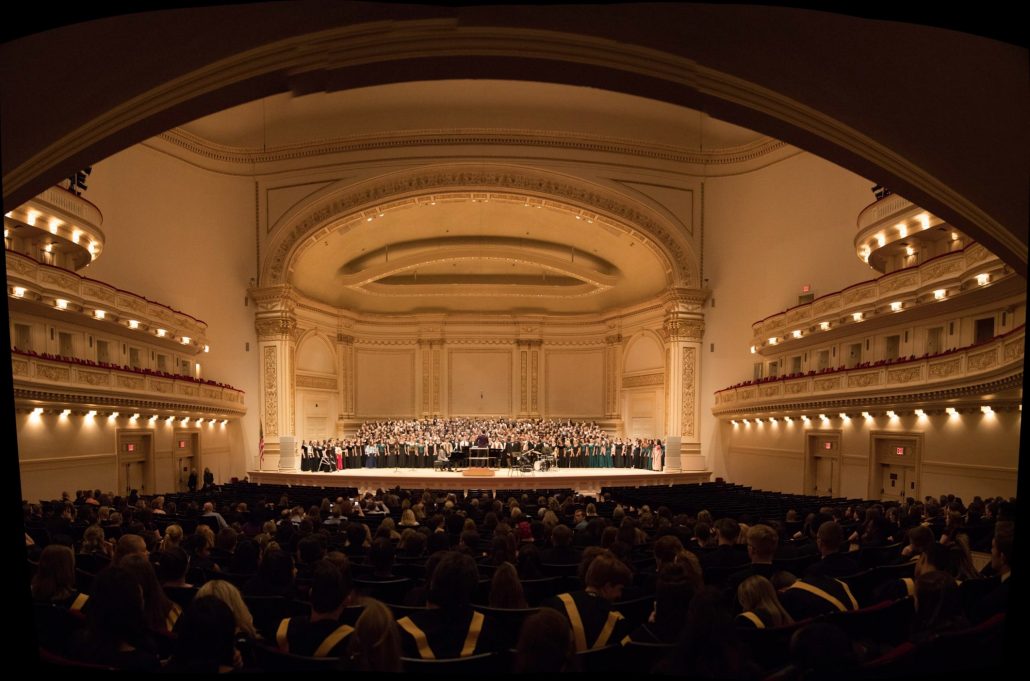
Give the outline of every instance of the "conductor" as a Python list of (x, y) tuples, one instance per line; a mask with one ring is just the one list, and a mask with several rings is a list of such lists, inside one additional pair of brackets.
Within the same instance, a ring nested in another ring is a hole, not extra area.
[(485, 431), (481, 431), (480, 435), (475, 440), (474, 446), (478, 448), (485, 448), (489, 447), (489, 439)]

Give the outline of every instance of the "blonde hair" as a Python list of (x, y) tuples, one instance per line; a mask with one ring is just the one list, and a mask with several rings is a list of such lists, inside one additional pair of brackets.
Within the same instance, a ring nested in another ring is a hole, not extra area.
[(399, 630), (392, 613), (388, 607), (378, 600), (369, 598), (363, 600), (364, 608), (355, 625), (355, 632), (350, 638), (349, 651), (359, 656), (364, 671), (401, 672), (401, 650)]
[(408, 509), (404, 509), (401, 516), (400, 523), (403, 526), (410, 526), (418, 524), (413, 511), (409, 508)]
[(214, 543), (215, 536), (212, 528), (204, 524), (198, 524), (195, 530), (194, 534), (197, 534), (205, 538), (208, 550), (214, 547), (215, 541)]
[(253, 618), (237, 587), (227, 580), (219, 579), (213, 579), (202, 585), (197, 592), (196, 597), (212, 596), (226, 603), (233, 612), (237, 631), (241, 632), (252, 638), (259, 638), (254, 626)]
[(159, 549), (163, 551), (171, 548), (180, 546), (184, 533), (182, 527), (177, 524), (170, 524), (165, 529), (164, 536)]
[(792, 617), (788, 614), (779, 601), (772, 583), (765, 577), (758, 575), (753, 575), (745, 579), (737, 588), (737, 599), (745, 612), (750, 611), (765, 614), (774, 627), (793, 623)]

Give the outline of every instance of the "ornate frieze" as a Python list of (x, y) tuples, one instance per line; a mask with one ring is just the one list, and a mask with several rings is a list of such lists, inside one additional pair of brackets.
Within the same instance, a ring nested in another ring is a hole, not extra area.
[(99, 372), (85, 371), (81, 369), (77, 369), (76, 374), (79, 382), (94, 386), (109, 385), (110, 381), (110, 374), (106, 372)]
[(879, 283), (879, 294), (890, 293), (900, 289), (913, 287), (919, 284), (919, 272), (911, 272), (903, 275), (883, 278)]
[(683, 351), (682, 364), (682, 395), (681, 412), (682, 416), (681, 427), (681, 434), (685, 437), (693, 437), (695, 433), (695, 379), (697, 356), (697, 349), (693, 347), (684, 347)]
[(962, 359), (960, 357), (945, 361), (932, 363), (929, 364), (928, 372), (929, 378), (946, 378), (961, 372)]
[(994, 366), (997, 362), (997, 349), (993, 348), (989, 350), (981, 353), (967, 355), (967, 369), (973, 371), (986, 369)]
[(68, 367), (52, 366), (37, 363), (35, 372), (37, 377), (49, 380), (66, 382), (70, 382), (70, 371)]
[(660, 334), (665, 342), (688, 341), (698, 341), (703, 338), (704, 328), (704, 324), (703, 320), (697, 319), (688, 319), (672, 317), (665, 320)]
[(1016, 341), (1007, 343), (1003, 347), (1003, 361), (1008, 362), (1023, 356), (1025, 349), (1025, 344), (1023, 338)]
[(813, 386), (816, 391), (826, 391), (836, 389), (840, 387), (841, 381), (840, 377), (832, 377), (834, 378), (813, 379)]
[(288, 317), (274, 317), (272, 318), (263, 318), (255, 320), (255, 327), (259, 340), (263, 339), (286, 338), (296, 339), (298, 332), (296, 320)]
[(805, 391), (808, 387), (806, 381), (797, 381), (795, 382), (787, 382), (784, 386), (784, 394), (797, 394)]
[(12, 374), (16, 376), (23, 375), (28, 375), (30, 370), (30, 362), (16, 358), (12, 360)]
[(759, 389), (759, 393), (761, 397), (772, 397), (777, 396), (781, 394), (781, 390), (779, 385), (775, 385), (761, 386)]
[(300, 375), (296, 379), (297, 388), (307, 388), (337, 391), (337, 381), (335, 378)]
[(877, 289), (875, 283), (870, 285), (855, 287), (847, 290), (841, 296), (843, 305), (846, 306), (859, 302), (875, 298)]
[(658, 372), (657, 373), (629, 376), (623, 376), (622, 386), (624, 389), (633, 388), (664, 385), (664, 372)]
[(262, 360), (264, 409), (264, 428), (267, 436), (278, 436), (278, 403), (277, 376), (278, 370), (277, 365), (276, 350), (275, 346), (265, 346), (263, 350)]
[(878, 371), (867, 373), (848, 375), (847, 380), (848, 387), (857, 387), (861, 388), (866, 387), (875, 386), (880, 384), (880, 375)]
[(940, 278), (946, 275), (957, 274), (963, 269), (963, 258), (959, 255), (941, 258), (934, 262), (927, 263), (924, 267), (920, 268), (920, 277), (922, 282), (929, 282)]
[(886, 375), (886, 379), (887, 383), (899, 384), (908, 383), (922, 379), (922, 369), (919, 365), (914, 367), (908, 367), (899, 369), (887, 370)]

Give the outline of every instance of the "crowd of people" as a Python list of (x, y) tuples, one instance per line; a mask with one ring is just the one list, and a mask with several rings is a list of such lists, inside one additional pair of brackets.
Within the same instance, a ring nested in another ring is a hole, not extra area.
[[(953, 497), (884, 506), (877, 503), (821, 508), (808, 514), (795, 534), (792, 515), (750, 524), (729, 516), (624, 506), (613, 498), (584, 498), (569, 491), (532, 498), (394, 491), (324, 500), (307, 508), (263, 495), (260, 487), (239, 486), (204, 497), (132, 499), (91, 491), (48, 507), (24, 504), (34, 598), (40, 608), (69, 613), (81, 623), (71, 632), (37, 622), (42, 647), (53, 654), (117, 669), (203, 671), (262, 669), (263, 654), (274, 650), (296, 665), (311, 657), (338, 659), (340, 668), (400, 672), (401, 658), (444, 659), (514, 649), (516, 672), (575, 671), (582, 652), (613, 646), (663, 644), (653, 670), (712, 678), (761, 678), (772, 671), (746, 644), (749, 631), (796, 626), (783, 659), (816, 677), (859, 675), (860, 666), (893, 652), (891, 644), (854, 639), (825, 618), (886, 600), (909, 608), (904, 640), (917, 644), (988, 621), (1006, 608), (1013, 579), (1014, 500), (976, 498), (967, 506)], [(853, 580), (865, 555), (891, 547), (899, 551), (877, 558), (911, 576), (889, 579), (864, 593)], [(991, 558), (981, 575), (971, 567), (967, 539), (977, 529), (989, 529)], [(570, 568), (562, 591), (531, 598), (530, 588), (552, 567)], [(384, 605), (375, 587), (396, 587), (403, 567), (417, 567), (422, 579), (412, 579)], [(253, 607), (272, 598), (293, 610), (267, 624)], [(526, 617), (513, 633), (495, 609), (521, 610)], [(77, 580), (76, 569), (96, 574), (87, 587)], [(630, 611), (642, 601), (648, 608), (638, 617)], [(973, 584), (977, 599), (963, 598)]]
[(661, 440), (610, 436), (595, 423), (533, 419), (520, 420), (508, 419), (434, 418), (430, 419), (365, 422), (352, 439), (303, 440), (300, 447), (300, 467), (302, 471), (322, 471), (327, 472), (365, 468), (435, 468), (441, 463), (467, 462), (474, 450), (487, 451), (494, 464), (503, 467), (539, 459), (559, 468), (629, 468), (661, 472), (664, 467), (664, 450)]

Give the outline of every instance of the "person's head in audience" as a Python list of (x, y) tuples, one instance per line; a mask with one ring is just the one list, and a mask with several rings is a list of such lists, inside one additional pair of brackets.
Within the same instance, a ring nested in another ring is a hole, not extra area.
[(231, 607), (220, 599), (213, 596), (202, 596), (198, 595), (191, 602), (181, 617), (174, 654), (169, 664), (169, 671), (208, 673), (228, 672), (233, 670), (236, 657), (235, 641), (236, 623)]
[(518, 573), (522, 579), (538, 579), (543, 577), (541, 563), (541, 555), (539, 549), (533, 544), (524, 544), (520, 549), (518, 553)]
[(687, 580), (696, 590), (700, 589), (704, 584), (703, 569), (701, 565), (700, 560), (696, 554), (690, 551), (683, 549), (676, 554), (672, 564), (679, 566), (683, 569)]
[(164, 586), (189, 586), (184, 579), (189, 567), (189, 556), (181, 547), (172, 547), (156, 554), (155, 561), (155, 568), (158, 579)]
[(928, 527), (921, 525), (916, 525), (908, 530), (907, 535), (908, 539), (908, 543), (902, 550), (902, 555), (914, 558), (922, 553), (931, 545), (935, 543), (933, 531)]
[(816, 546), (821, 556), (825, 557), (837, 553), (844, 540), (844, 536), (843, 531), (840, 525), (834, 521), (830, 520), (823, 523), (818, 529), (816, 540)]
[(121, 560), (130, 555), (142, 555), (146, 556), (147, 552), (146, 542), (141, 536), (134, 534), (125, 534), (120, 537), (117, 543), (114, 557), (111, 563), (118, 565)]
[(238, 534), (232, 527), (227, 527), (220, 530), (216, 536), (214, 545), (216, 549), (227, 554), (231, 554), (235, 550), (238, 539)]
[(312, 581), (309, 594), (311, 606), (311, 620), (329, 619), (338, 620), (349, 596), (348, 587), (339, 569), (330, 561), (323, 559), (314, 564), (312, 572)]
[(528, 607), (524, 595), (522, 586), (517, 571), (511, 563), (505, 562), (496, 568), (492, 577), (489, 598), (489, 607), (510, 609)]
[(207, 525), (202, 524), (198, 524), (192, 536), (202, 536), (205, 540), (207, 552), (208, 551), (215, 546), (215, 537), (214, 530)]
[(359, 522), (350, 522), (346, 529), (348, 552), (352, 554), (362, 554), (366, 538), (366, 532), (365, 525)]
[(470, 556), (454, 551), (447, 551), (441, 558), (434, 570), (429, 583), (428, 602), (445, 610), (454, 610), (463, 609), (469, 606), (474, 591), (478, 583), (478, 573), (475, 562)]
[(169, 611), (173, 608), (173, 603), (166, 595), (162, 588), (154, 567), (148, 558), (143, 555), (131, 555), (126, 557), (118, 564), (132, 575), (142, 590), (144, 607), (144, 616), (148, 627), (154, 631), (167, 631), (167, 619)]
[(752, 563), (760, 564), (765, 563), (771, 564), (778, 545), (778, 536), (775, 530), (765, 524), (759, 524), (749, 528), (747, 536), (748, 553)]
[(912, 622), (912, 641), (919, 642), (933, 635), (966, 627), (968, 623), (964, 616), (962, 601), (956, 580), (950, 575), (941, 571), (930, 571), (919, 575), (915, 583), (914, 601), (916, 613)]
[(658, 570), (655, 592), (654, 623), (665, 642), (673, 643), (684, 627), (690, 601), (694, 594), (704, 586), (690, 577), (683, 565), (675, 563), (667, 563)]
[(299, 564), (307, 565), (311, 565), (324, 557), (325, 551), (320, 536), (312, 534), (300, 540), (297, 545), (297, 556)]
[(563, 547), (567, 547), (572, 544), (573, 536), (573, 532), (568, 526), (561, 524), (556, 524), (551, 531), (550, 542), (556, 548)]
[(480, 538), (478, 532), (474, 529), (466, 529), (461, 533), (459, 544), (463, 551), (475, 556), (479, 556), (479, 551), (478, 547)]
[(575, 650), (569, 625), (566, 619), (554, 609), (542, 608), (536, 613), (526, 618), (523, 623), (516, 650), (514, 672), (521, 674), (566, 672), (575, 670)]
[(578, 526), (585, 521), (585, 513), (583, 509), (576, 508), (574, 512), (573, 520), (573, 524)]
[(606, 549), (610, 549), (615, 543), (619, 541), (619, 528), (612, 526), (608, 526), (603, 529), (600, 540), (600, 547)]
[(260, 552), (258, 545), (254, 540), (248, 539), (243, 539), (237, 543), (235, 550), (233, 553), (230, 565), (230, 571), (239, 574), (256, 574)]
[(258, 578), (267, 585), (278, 587), (286, 587), (293, 584), (295, 570), (293, 557), (281, 550), (268, 550), (264, 555), (258, 569)]
[(791, 572), (785, 570), (781, 570), (776, 572), (770, 577), (770, 581), (776, 591), (781, 592), (788, 588), (797, 582), (797, 577)]
[(121, 654), (132, 650), (154, 651), (144, 618), (143, 592), (139, 584), (127, 570), (117, 566), (111, 566), (101, 571), (93, 581), (89, 605), (85, 610), (87, 621), (86, 639), (84, 648), (91, 661), (106, 664), (117, 664)]
[(1013, 570), (1014, 562), (1013, 546), (1014, 542), (1014, 521), (998, 521), (995, 526), (995, 534), (992, 541), (991, 556), (991, 565), (996, 575), (1003, 576), (1010, 574)]
[(947, 546), (937, 543), (933, 543), (917, 558), (914, 570), (914, 575), (917, 579), (922, 574), (934, 571), (943, 571), (955, 577), (958, 567), (954, 554)]
[(369, 560), (373, 568), (373, 573), (378, 576), (391, 576), (394, 562), (395, 550), (392, 542), (388, 538), (380, 537), (373, 542), (369, 552)]
[(832, 679), (847, 675), (848, 670), (853, 670), (858, 663), (851, 640), (845, 632), (835, 625), (823, 622), (815, 622), (799, 629), (792, 635), (789, 646), (792, 663), (800, 672), (800, 679)]
[(432, 555), (438, 552), (447, 551), (450, 549), (450, 539), (445, 533), (439, 532), (433, 532), (426, 538), (426, 551), (427, 555)]
[(765, 577), (758, 575), (752, 575), (739, 584), (737, 591), (737, 599), (743, 611), (758, 613), (762, 620), (772, 626), (781, 626), (789, 624), (794, 621), (780, 603), (772, 583)]
[(39, 559), (39, 564), (32, 579), (31, 590), (33, 598), (37, 601), (46, 602), (59, 601), (69, 598), (76, 590), (75, 559), (73, 550), (67, 546), (51, 544), (43, 549)]
[(364, 600), (364, 607), (355, 624), (355, 632), (349, 637), (348, 651), (355, 659), (356, 671), (365, 672), (379, 672), (398, 673), (402, 671), (401, 662), (402, 653), (399, 630), (392, 613), (388, 607), (378, 600), (369, 598)]
[(160, 546), (160, 550), (167, 550), (167, 549), (180, 546), (184, 535), (182, 527), (177, 524), (171, 524), (166, 527), (164, 531), (164, 535)]
[(732, 546), (736, 544), (740, 535), (740, 526), (735, 519), (728, 517), (724, 517), (716, 521), (714, 526), (718, 546)]
[(679, 638), (667, 671), (692, 677), (712, 679), (740, 679), (754, 676), (747, 649), (740, 644), (731, 613), (726, 607), (722, 593), (715, 588), (706, 586), (693, 595), (689, 605), (685, 624)]
[(252, 639), (257, 638), (257, 633), (253, 621), (253, 617), (238, 588), (229, 581), (222, 579), (212, 579), (200, 587), (195, 598), (199, 598), (209, 596), (214, 597), (224, 602), (232, 611), (235, 623), (235, 632)]
[(624, 588), (632, 583), (632, 574), (630, 570), (615, 554), (606, 550), (597, 555), (591, 562), (586, 572), (584, 583), (587, 591), (595, 594), (608, 601), (616, 601), (620, 599)]
[(86, 528), (83, 535), (81, 549), (80, 553), (101, 553), (105, 555), (110, 555), (110, 546), (105, 539), (103, 528), (95, 524)]

